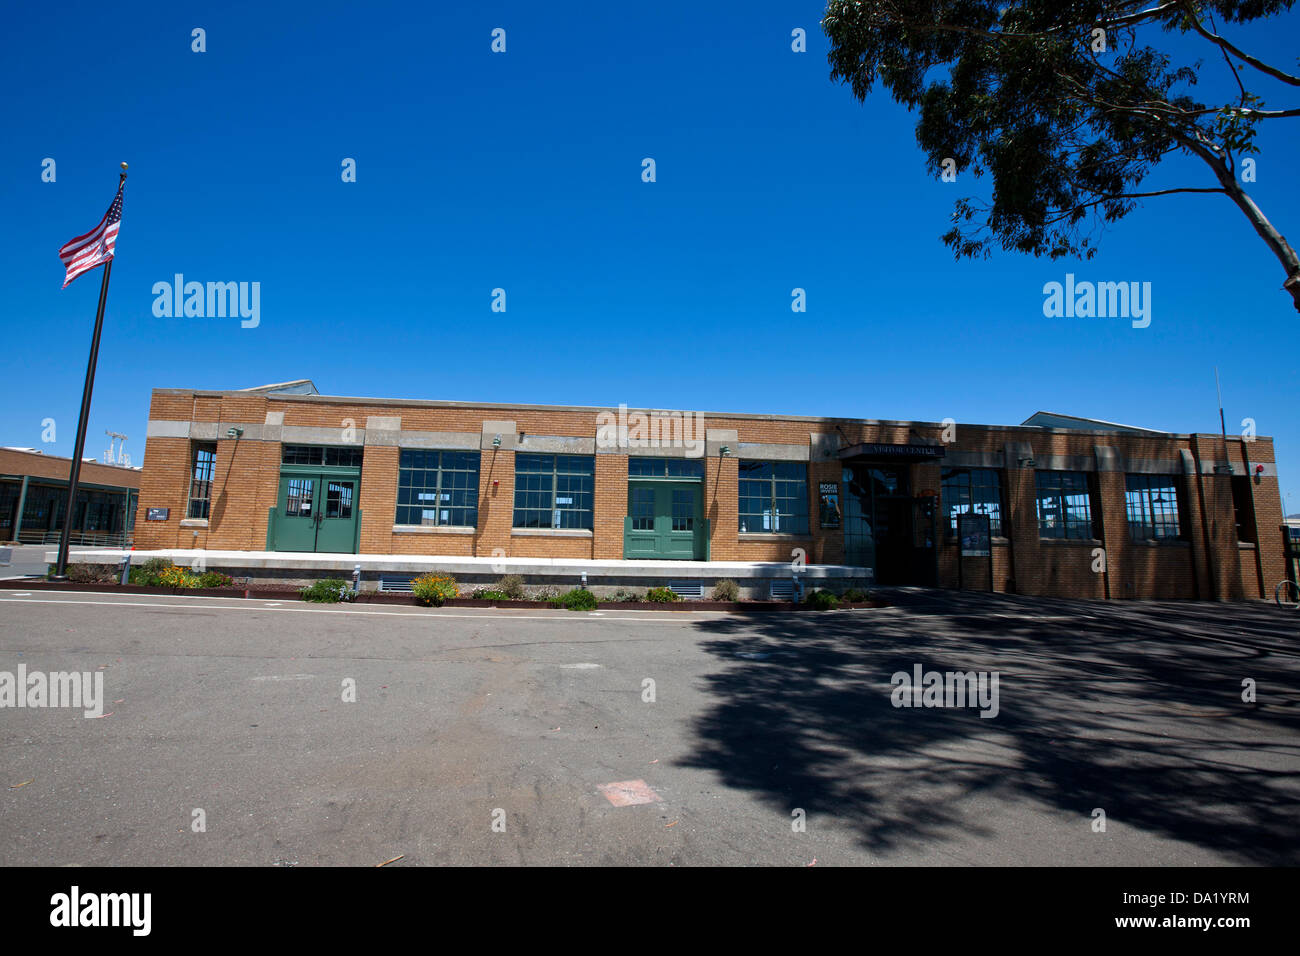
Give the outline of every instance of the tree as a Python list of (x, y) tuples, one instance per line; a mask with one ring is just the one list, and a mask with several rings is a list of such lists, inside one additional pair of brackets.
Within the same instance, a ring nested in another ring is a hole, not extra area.
[[(1267, 109), (1253, 89), (1272, 80), (1291, 88), (1300, 87), (1300, 78), (1250, 55), (1221, 34), (1219, 23), (1242, 24), (1288, 12), (1295, 0), (830, 0), (822, 25), (831, 42), (831, 78), (849, 84), (855, 97), (864, 101), (878, 79), (899, 103), (919, 112), (916, 139), (935, 167), (992, 175), (992, 202), (963, 198), (956, 203), (953, 228), (942, 237), (958, 258), (988, 256), (993, 245), (1038, 256), (1091, 258), (1096, 253), (1095, 234), (1103, 225), (1126, 217), (1144, 198), (1183, 193), (1223, 194), (1237, 206), (1286, 271), (1284, 286), (1300, 311), (1300, 257), (1249, 196), (1238, 174), (1255, 162), (1237, 163), (1257, 150), (1253, 142), (1262, 122), (1300, 117), (1300, 108)], [(1171, 54), (1150, 44), (1178, 31), (1201, 43), (1227, 83), (1225, 101), (1206, 104), (1192, 95), (1202, 63), (1173, 64)], [(1174, 153), (1198, 158), (1208, 166), (1217, 184), (1143, 190), (1137, 188), (1162, 159)]]

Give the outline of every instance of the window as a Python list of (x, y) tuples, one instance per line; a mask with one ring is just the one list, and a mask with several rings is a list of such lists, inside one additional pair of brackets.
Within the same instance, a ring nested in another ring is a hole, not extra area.
[(741, 461), (738, 463), (739, 527), (740, 533), (763, 533), (808, 534), (809, 510), (807, 483), (807, 465), (801, 462)]
[(704, 478), (704, 462), (700, 459), (633, 457), (628, 462), (629, 478), (647, 477), (660, 478)]
[(1058, 539), (1088, 539), (1096, 537), (1092, 526), (1089, 476), (1082, 472), (1050, 471), (1036, 471), (1038, 521), (1040, 537)]
[(477, 527), (477, 505), (479, 490), (479, 453), (475, 451), (449, 451), (404, 449), (400, 453), (396, 524)]
[(943, 468), (941, 474), (942, 487), (941, 492), (947, 537), (957, 537), (957, 516), (961, 514), (980, 514), (989, 516), (990, 534), (997, 537), (1003, 536), (1001, 517), (1002, 500), (999, 471), (992, 469)]
[(318, 446), (284, 444), (282, 450), (282, 463), (288, 465), (314, 465), (360, 467), (362, 463), (363, 450), (358, 447)]
[(1256, 543), (1256, 524), (1250, 476), (1232, 476), (1231, 481), (1235, 526), (1238, 542), (1249, 543)]
[(216, 448), (215, 443), (194, 443), (193, 450), (191, 480), (188, 498), (187, 518), (209, 519), (211, 487), (214, 473)]
[(516, 454), (515, 471), (515, 496), (513, 526), (517, 528), (556, 529), (593, 529), (594, 456)]
[(1135, 541), (1176, 539), (1181, 537), (1179, 503), (1175, 482), (1173, 476), (1155, 475), (1131, 475), (1126, 475), (1126, 513), (1130, 536)]

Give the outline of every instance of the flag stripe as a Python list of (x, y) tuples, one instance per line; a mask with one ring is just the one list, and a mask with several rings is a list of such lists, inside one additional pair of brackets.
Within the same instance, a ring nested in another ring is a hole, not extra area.
[(59, 249), (59, 256), (66, 269), (64, 288), (80, 275), (112, 259), (114, 255), (116, 238), (120, 227), (124, 182), (122, 181), (115, 197), (104, 217), (92, 230), (67, 242)]

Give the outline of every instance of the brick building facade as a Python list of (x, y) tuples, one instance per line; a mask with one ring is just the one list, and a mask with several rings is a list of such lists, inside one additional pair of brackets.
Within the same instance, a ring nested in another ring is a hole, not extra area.
[[(359, 552), (363, 554), (542, 557), (613, 560), (652, 557), (845, 565), (872, 568), (877, 583), (980, 588), (1044, 596), (1237, 600), (1264, 597), (1285, 574), (1281, 503), (1271, 440), (1160, 432), (1041, 414), (1017, 427), (784, 416), (325, 397), (304, 381), (241, 391), (154, 390), (134, 540), (138, 548)], [(956, 519), (965, 513), (988, 516), (988, 552), (963, 557)]]

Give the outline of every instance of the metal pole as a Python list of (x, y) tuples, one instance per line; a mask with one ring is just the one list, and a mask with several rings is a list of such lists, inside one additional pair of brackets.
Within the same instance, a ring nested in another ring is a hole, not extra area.
[(1216, 391), (1218, 398), (1223, 450), (1225, 458), (1225, 463), (1231, 473), (1232, 467), (1226, 437), (1226, 424), (1223, 407), (1218, 369), (1215, 366), (1216, 384)]
[[(81, 460), (83, 454), (105, 306), (113, 259), (105, 263), (84, 387), (74, 451), (69, 474), (68, 502), (62, 528), (55, 572), (52, 580), (67, 580), (66, 571), (71, 525), (75, 515), (75, 506), (80, 474)], [(127, 175), (124, 170), (120, 175), (119, 188)]]

